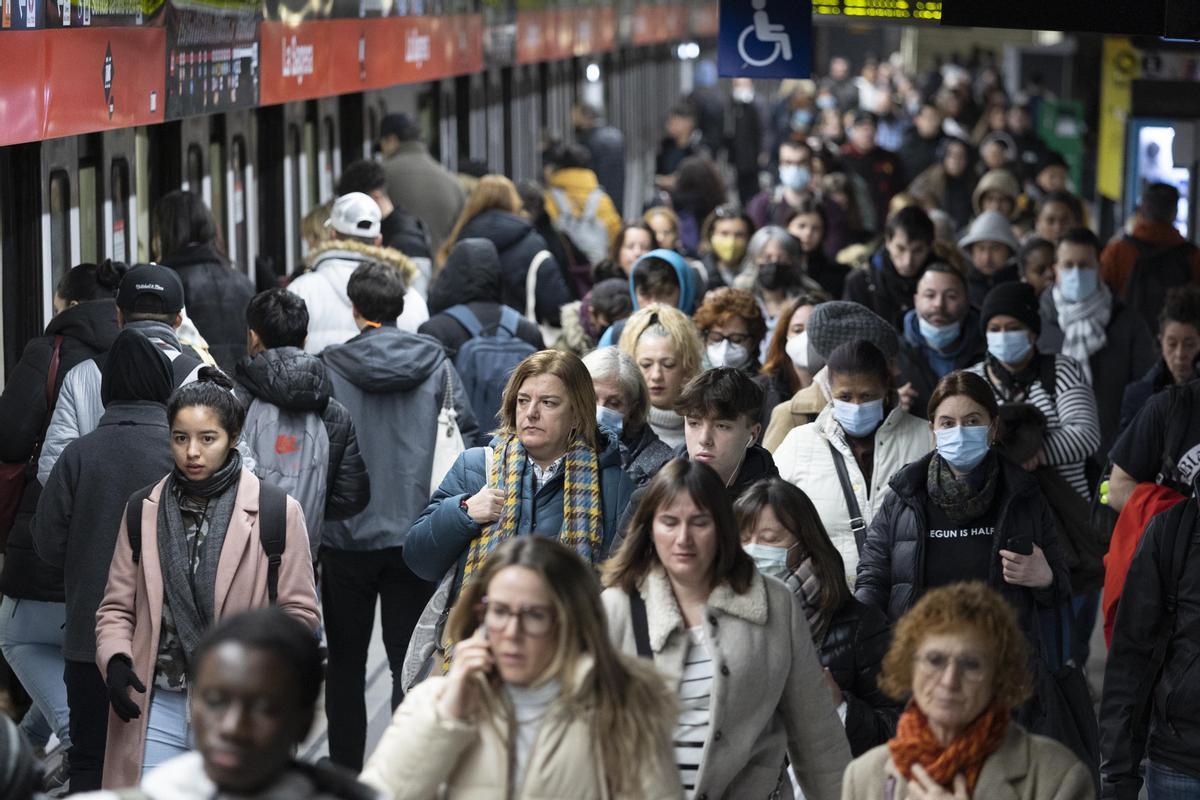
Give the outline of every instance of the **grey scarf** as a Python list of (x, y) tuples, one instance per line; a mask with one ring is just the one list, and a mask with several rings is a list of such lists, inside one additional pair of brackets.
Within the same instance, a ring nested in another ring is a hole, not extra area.
[(812, 558), (804, 559), (787, 579), (786, 583), (793, 592), (804, 612), (812, 634), (813, 641), (819, 646), (824, 639), (830, 616), (821, 609), (821, 584), (812, 567)]
[[(166, 602), (170, 607), (178, 637), (188, 659), (213, 621), (216, 573), (227, 530), (232, 518), (241, 471), (241, 457), (234, 449), (225, 465), (205, 481), (190, 481), (175, 471), (168, 477), (161, 496), (158, 518), (158, 547)], [(196, 539), (202, 539), (193, 549), (189, 544), (181, 507), (181, 495), (186, 503), (202, 507), (202, 518)]]

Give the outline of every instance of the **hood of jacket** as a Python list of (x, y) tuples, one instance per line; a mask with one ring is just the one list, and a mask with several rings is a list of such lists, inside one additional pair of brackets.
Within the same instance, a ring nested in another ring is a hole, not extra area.
[(667, 262), (674, 268), (680, 288), (679, 299), (677, 303), (677, 309), (690, 316), (695, 311), (695, 289), (692, 269), (678, 252), (669, 249), (659, 248), (644, 254), (631, 267), (629, 277), (629, 290), (635, 312), (639, 308), (634, 280), (634, 275), (642, 263), (649, 258), (657, 258)]
[[(978, 345), (982, 339), (978, 310), (969, 307), (966, 317), (962, 320), (959, 339), (956, 347), (949, 351), (935, 351), (942, 357), (952, 359)], [(903, 337), (908, 344), (921, 351), (932, 350), (920, 332), (916, 308), (909, 310), (905, 315), (903, 322)]]
[(201, 264), (218, 264), (224, 267), (229, 263), (212, 242), (205, 243), (190, 243), (170, 254), (161, 258), (161, 263), (174, 269)]
[(235, 366), (236, 380), (250, 395), (287, 410), (324, 412), (331, 395), (332, 385), (324, 365), (319, 358), (296, 347), (283, 347), (266, 350), (245, 358)]
[(582, 168), (566, 168), (558, 170), (551, 175), (547, 185), (553, 189), (559, 189), (567, 193), (572, 200), (581, 201), (595, 189), (599, 187), (598, 177), (592, 169)]
[(183, 352), (184, 348), (179, 339), (177, 331), (169, 324), (153, 320), (127, 321), (125, 328), (136, 330), (153, 341), (160, 342), (179, 352)]
[(52, 318), (45, 327), (45, 336), (62, 336), (75, 339), (97, 351), (104, 351), (111, 347), (119, 332), (116, 319), (116, 304), (114, 299), (101, 299), (77, 304), (66, 309)]
[(501, 263), (496, 245), (490, 239), (474, 237), (460, 239), (453, 247), (430, 289), (427, 304), (431, 316), (455, 305), (473, 302), (498, 302), (502, 291)]
[[(935, 449), (899, 470), (889, 481), (889, 485), (896, 494), (910, 503), (923, 502), (928, 493), (927, 487), (929, 463), (937, 453)], [(1001, 491), (1004, 498), (1022, 497), (1039, 491), (1039, 485), (1035, 477), (1010, 460), (996, 452), (1002, 475)]]
[(311, 271), (347, 272), (344, 280), (330, 280), (330, 289), (336, 293), (345, 305), (350, 303), (346, 290), (349, 277), (358, 266), (369, 261), (375, 261), (391, 266), (400, 272), (406, 287), (410, 286), (419, 273), (417, 268), (407, 256), (395, 249), (371, 245), (347, 239), (336, 239), (320, 243), (311, 250), (308, 257), (312, 265)]
[(520, 216), (504, 211), (493, 209), (478, 214), (465, 224), (460, 232), (459, 241), (468, 238), (484, 238), (490, 240), (499, 252), (504, 252), (519, 242), (533, 231), (532, 223)]
[(446, 357), (439, 341), (428, 336), (401, 331), (394, 326), (385, 325), (379, 328), (369, 328), (343, 344), (329, 346), (320, 354), (320, 358), (328, 368), (335, 371), (364, 392), (387, 393), (412, 390), (429, 378)]

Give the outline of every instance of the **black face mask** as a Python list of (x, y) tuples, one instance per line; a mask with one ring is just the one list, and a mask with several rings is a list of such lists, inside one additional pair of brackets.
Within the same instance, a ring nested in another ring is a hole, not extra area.
[(777, 262), (767, 262), (758, 265), (756, 283), (763, 289), (769, 291), (776, 291), (795, 283), (794, 268), (789, 264)]

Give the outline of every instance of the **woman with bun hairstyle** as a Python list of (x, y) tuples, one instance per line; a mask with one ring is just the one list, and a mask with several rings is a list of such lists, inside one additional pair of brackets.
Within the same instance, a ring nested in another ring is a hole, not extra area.
[[(38, 681), (48, 657), (58, 664), (56, 676), (61, 673), (62, 627), (65, 615), (62, 574), (37, 558), (33, 550), (31, 522), (42, 487), (35, 475), (38, 456), (64, 376), (72, 367), (108, 350), (118, 334), (114, 296), (127, 266), (107, 260), (100, 264), (82, 263), (63, 274), (56, 285), (53, 300), (54, 315), (41, 335), (30, 340), (8, 377), (0, 397), (0, 419), (4, 422), (0, 441), (0, 461), (7, 465), (24, 465), (24, 488), (17, 508), (0, 511), (0, 550), (5, 550), (0, 592), (4, 597), (0, 646), (12, 667), (35, 701), (22, 727), (34, 744), (43, 745), (52, 729), (62, 742), (68, 743), (65, 689), (62, 682)], [(54, 691), (45, 695), (38, 686)]]
[[(203, 368), (197, 381), (177, 389), (168, 402), (167, 415), (174, 470), (147, 490), (135, 492), (122, 519), (105, 593), (96, 617), (96, 663), (106, 678), (111, 706), (103, 778), (105, 789), (136, 785), (140, 773), (188, 750), (190, 725), (186, 713), (189, 659), (209, 626), (227, 616), (272, 603), (316, 630), (320, 622), (304, 516), (298, 501), (263, 491), (259, 479), (244, 467), (235, 446), (246, 416), (227, 376), (214, 368)], [(262, 534), (264, 525), (284, 531), (283, 551), (277, 569), (270, 566)], [(136, 555), (128, 524), (132, 517), (141, 523)], [(271, 512), (285, 514), (283, 521), (262, 518)], [(269, 573), (277, 573), (272, 598)]]

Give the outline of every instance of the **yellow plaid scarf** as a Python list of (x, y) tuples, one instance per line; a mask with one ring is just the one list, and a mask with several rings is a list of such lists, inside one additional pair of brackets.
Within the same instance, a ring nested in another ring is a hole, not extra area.
[[(595, 450), (580, 439), (574, 439), (563, 462), (564, 480), (563, 520), (558, 541), (577, 552), (586, 561), (593, 564), (600, 558), (604, 534), (600, 492), (598, 459)], [(466, 585), (496, 547), (518, 533), (523, 480), (531, 480), (526, 452), (515, 435), (510, 435), (497, 450), (491, 474), (485, 476), (488, 485), (493, 485), (504, 493), (505, 501), (497, 521), (484, 529), (470, 544), (461, 585)]]

